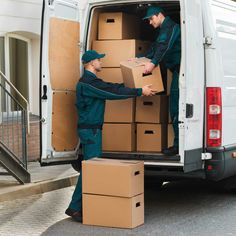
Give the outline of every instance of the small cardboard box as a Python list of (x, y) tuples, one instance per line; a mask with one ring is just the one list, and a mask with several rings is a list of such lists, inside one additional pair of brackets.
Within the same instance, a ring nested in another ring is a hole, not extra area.
[(131, 98), (130, 99), (122, 100), (107, 100), (106, 103), (105, 109), (104, 120), (105, 122), (116, 123), (130, 123), (134, 122), (135, 101), (135, 99)]
[(163, 123), (167, 124), (168, 122), (168, 96), (162, 95), (155, 95), (157, 96), (147, 97), (138, 97), (136, 100), (136, 119), (135, 117), (136, 122), (147, 123)]
[(144, 193), (131, 198), (127, 198), (112, 196), (97, 195), (87, 194), (83, 194), (83, 224), (90, 225), (105, 226), (109, 227), (128, 228), (134, 228), (144, 223)]
[(144, 161), (115, 160), (99, 158), (94, 158), (89, 160), (82, 162), (82, 169), (83, 179), (82, 177), (83, 185), (83, 193), (95, 194), (102, 195), (112, 196), (127, 197), (132, 197), (140, 194), (144, 192)]
[(103, 125), (102, 140), (102, 147), (104, 151), (134, 151), (135, 149), (135, 125), (131, 123), (132, 124), (112, 124), (106, 123)]
[(172, 146), (173, 146), (174, 138), (174, 133), (173, 124), (168, 124), (168, 143), (167, 144), (168, 148)]
[(167, 144), (167, 125), (163, 124), (137, 124), (137, 151), (154, 152), (161, 152), (163, 148), (164, 149), (166, 148)]
[(139, 28), (140, 19), (136, 16), (119, 12), (112, 12), (108, 13), (102, 13), (99, 15), (98, 32), (98, 39), (101, 40), (105, 40), (114, 39), (118, 40), (125, 39), (132, 39), (139, 38), (140, 32), (140, 26)]
[(162, 78), (159, 66), (155, 68), (152, 72), (148, 74), (144, 74), (144, 64), (150, 61), (150, 59), (146, 58), (138, 58), (134, 60), (132, 60), (122, 61), (120, 64), (123, 77), (124, 83), (127, 87), (136, 88), (140, 88), (146, 85), (152, 84), (152, 88), (156, 90), (158, 92), (162, 92), (164, 89)]
[(102, 70), (101, 71), (97, 73), (98, 78), (99, 78), (106, 82), (117, 83), (123, 83), (123, 79), (122, 75), (121, 70), (120, 68), (102, 68)]
[(146, 41), (144, 41), (131, 39), (129, 40), (115, 40), (97, 41), (93, 41), (92, 48), (94, 50), (95, 50), (100, 53), (105, 53), (106, 55), (102, 60), (102, 67), (120, 67), (120, 62), (126, 60), (130, 59), (128, 58), (133, 58), (138, 55), (141, 54), (145, 53), (149, 47), (150, 43)]

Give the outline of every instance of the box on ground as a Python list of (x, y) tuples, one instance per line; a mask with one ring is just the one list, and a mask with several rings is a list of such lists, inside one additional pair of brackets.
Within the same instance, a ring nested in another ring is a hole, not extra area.
[(144, 223), (144, 193), (131, 198), (118, 197), (112, 196), (97, 195), (89, 194), (83, 194), (83, 224), (92, 225), (112, 227), (127, 228), (134, 228)]
[(137, 151), (159, 152), (166, 148), (167, 144), (167, 125), (165, 124), (137, 124)]
[(105, 122), (122, 123), (130, 123), (134, 122), (135, 104), (135, 99), (131, 98), (130, 99), (120, 100), (107, 100), (106, 103), (105, 109), (104, 120)]
[(117, 83), (123, 83), (123, 79), (120, 67), (116, 68), (104, 68), (99, 72), (97, 74), (98, 78), (99, 78), (106, 82)]
[(138, 58), (134, 60), (132, 60), (122, 61), (120, 64), (124, 83), (127, 87), (136, 88), (140, 88), (144, 86), (145, 85), (152, 84), (152, 88), (156, 90), (157, 92), (161, 92), (164, 90), (162, 78), (159, 66), (155, 68), (152, 72), (148, 74), (144, 74), (144, 64), (151, 61), (147, 58)]
[(135, 149), (135, 124), (114, 124), (106, 123), (103, 125), (102, 140), (102, 149), (105, 151), (134, 151)]
[(168, 135), (167, 133), (168, 137), (168, 141), (167, 146), (169, 147), (173, 146), (174, 138), (174, 133), (173, 124), (168, 124)]
[(82, 176), (83, 185), (83, 193), (95, 194), (102, 195), (113, 196), (128, 197), (132, 197), (140, 194), (144, 192), (144, 162), (142, 161), (115, 160), (99, 158), (95, 158), (82, 162), (82, 170), (83, 178)]
[(138, 97), (136, 100), (136, 115), (135, 120), (136, 122), (147, 123), (168, 123), (168, 96), (162, 95), (155, 95), (157, 96), (147, 97)]
[(106, 55), (102, 60), (102, 67), (120, 67), (120, 62), (123, 61), (130, 59), (128, 58), (133, 58), (138, 55), (141, 54), (145, 53), (149, 47), (150, 43), (146, 41), (144, 41), (131, 39), (129, 40), (115, 40), (97, 41), (93, 41), (92, 48), (94, 50), (95, 50), (100, 53), (105, 53)]
[(98, 32), (98, 38), (99, 40), (120, 39), (130, 39), (139, 38), (140, 32), (140, 26), (139, 28), (140, 19), (136, 16), (119, 12), (110, 12), (108, 13), (102, 13), (99, 15)]

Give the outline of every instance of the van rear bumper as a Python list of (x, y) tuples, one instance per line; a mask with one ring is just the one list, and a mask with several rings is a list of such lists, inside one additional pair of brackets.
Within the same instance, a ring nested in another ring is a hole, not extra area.
[(236, 158), (233, 158), (233, 152), (236, 152), (236, 144), (232, 144), (234, 145), (221, 146), (223, 147), (215, 148), (207, 148), (207, 152), (213, 153), (212, 154), (212, 159), (207, 161), (206, 160), (205, 166), (206, 178), (210, 180), (217, 181), (236, 175)]

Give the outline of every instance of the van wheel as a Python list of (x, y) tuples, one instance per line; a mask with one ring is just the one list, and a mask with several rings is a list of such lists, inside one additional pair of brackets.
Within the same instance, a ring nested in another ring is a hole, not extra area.
[(160, 179), (150, 177), (146, 177), (146, 175), (144, 179), (144, 184), (145, 188), (148, 188), (160, 190), (162, 186), (164, 181)]
[(78, 157), (79, 158), (71, 163), (71, 164), (74, 170), (78, 172), (82, 171), (81, 170), (82, 163), (83, 157), (83, 156), (79, 154)]
[(81, 161), (75, 160), (77, 161), (72, 162), (71, 164), (74, 170), (78, 172), (80, 172), (81, 168)]

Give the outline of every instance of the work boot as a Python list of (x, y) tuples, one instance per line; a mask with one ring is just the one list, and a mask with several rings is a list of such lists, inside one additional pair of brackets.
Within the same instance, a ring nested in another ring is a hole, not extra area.
[(66, 214), (71, 217), (74, 218), (72, 219), (78, 222), (81, 222), (82, 224), (82, 215), (81, 211), (77, 211), (70, 208), (67, 208), (65, 212), (65, 214)]
[(170, 156), (175, 155), (179, 153), (179, 151), (178, 147), (174, 146), (170, 147), (166, 149), (165, 149), (161, 152), (164, 152), (162, 153), (168, 156)]

